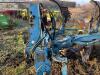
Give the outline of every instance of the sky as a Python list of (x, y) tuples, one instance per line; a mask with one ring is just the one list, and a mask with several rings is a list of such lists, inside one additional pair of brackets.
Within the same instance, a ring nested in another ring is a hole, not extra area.
[[(61, 0), (64, 1), (74, 1), (78, 4), (84, 4), (89, 2), (91, 0)], [(0, 0), (0, 2), (5, 1), (13, 1), (11, 2), (16, 1), (49, 1), (47, 0)], [(94, 0), (96, 1), (100, 1), (100, 0)]]
[[(67, 1), (74, 1), (78, 3), (79, 4), (84, 4), (89, 2), (91, 0), (64, 0)], [(100, 0), (94, 0), (96, 1), (100, 1)]]

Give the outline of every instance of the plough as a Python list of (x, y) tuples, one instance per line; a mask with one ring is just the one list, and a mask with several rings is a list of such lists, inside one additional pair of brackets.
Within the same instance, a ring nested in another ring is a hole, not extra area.
[[(31, 63), (27, 62), (30, 61), (31, 53), (34, 53), (34, 56), (31, 58), (34, 59), (34, 65), (36, 69), (36, 75), (46, 75), (44, 74), (50, 75), (52, 69), (51, 68), (52, 61), (54, 61), (62, 63), (61, 74), (64, 75), (68, 75), (67, 63), (68, 63), (67, 51), (75, 53), (78, 52), (80, 52), (84, 63), (85, 62), (89, 59), (89, 57), (89, 56), (91, 52), (91, 46), (98, 44), (100, 44), (100, 33), (98, 32), (99, 30), (99, 25), (100, 21), (98, 20), (97, 24), (97, 28), (95, 30), (91, 30), (92, 24), (91, 22), (90, 24), (90, 28), (89, 33), (85, 34), (69, 35), (65, 35), (65, 31), (70, 29), (66, 28), (68, 29), (65, 28), (66, 23), (67, 23), (71, 16), (70, 17), (70, 12), (68, 11), (68, 7), (63, 7), (62, 4), (61, 6), (57, 0), (49, 0), (57, 4), (59, 7), (60, 8), (63, 19), (63, 21), (62, 25), (59, 30), (58, 28), (57, 30), (56, 26), (56, 22), (55, 17), (50, 10), (46, 10), (48, 11), (50, 15), (52, 28), (50, 29), (48, 29), (46, 25), (47, 21), (46, 16), (44, 13), (47, 11), (43, 10), (47, 7), (44, 7), (42, 3), (31, 3), (29, 9), (30, 13), (31, 12), (33, 13), (30, 15), (34, 16), (34, 20), (33, 25), (30, 29), (30, 36), (28, 42), (28, 43), (25, 50), (26, 56), (26, 61), (29, 65)], [(83, 53), (87, 52), (86, 54), (88, 58), (88, 59), (84, 60), (85, 55), (84, 57)], [(62, 56), (61, 50), (62, 51), (66, 52), (66, 55)], [(73, 46), (77, 45), (81, 47), (82, 48), (76, 48)], [(98, 4), (96, 1), (96, 5), (98, 6)], [(87, 47), (85, 51), (84, 47)], [(83, 48), (84, 50), (84, 51), (82, 50)], [(59, 37), (61, 36), (62, 38)], [(94, 0), (93, 2), (95, 2)], [(100, 8), (99, 6), (98, 8)], [(99, 20), (99, 17), (98, 18)], [(92, 23), (92, 20), (91, 21)]]

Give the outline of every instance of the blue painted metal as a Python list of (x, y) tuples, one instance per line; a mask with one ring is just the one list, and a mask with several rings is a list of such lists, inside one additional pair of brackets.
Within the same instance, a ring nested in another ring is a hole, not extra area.
[(30, 55), (30, 51), (32, 50), (36, 52), (34, 52), (35, 54), (34, 61), (34, 65), (36, 69), (36, 73), (38, 73), (35, 75), (43, 75), (44, 72), (48, 74), (47, 75), (51, 74), (50, 73), (51, 68), (51, 64), (49, 60), (47, 58), (47, 53), (48, 49), (46, 48), (42, 49), (39, 47), (37, 46), (42, 42), (40, 41), (44, 41), (45, 38), (46, 40), (46, 44), (47, 42), (47, 40), (48, 36), (44, 36), (47, 34), (41, 34), (43, 33), (41, 27), (41, 22), (40, 18), (41, 20), (40, 16), (41, 18), (40, 11), (40, 5), (38, 4), (30, 4), (29, 11), (31, 11), (33, 16), (35, 16), (34, 20), (33, 27), (31, 27), (29, 31), (30, 33), (29, 43), (28, 44), (26, 50), (27, 59), (29, 59)]
[(41, 37), (41, 26), (40, 13), (39, 4), (30, 4), (29, 11), (31, 11), (33, 16), (35, 16), (33, 24), (33, 28), (32, 26), (29, 31), (30, 35), (29, 39), (26, 49), (25, 53), (26, 51), (27, 58), (29, 58), (31, 49), (32, 49), (34, 43), (35, 44)]
[(35, 66), (37, 75), (43, 75), (43, 73), (47, 73), (45, 74), (50, 75), (51, 68), (51, 64), (50, 60), (47, 59), (47, 51), (46, 53), (47, 49), (46, 47), (44, 50), (42, 50), (39, 48), (37, 48), (35, 52), (35, 56), (34, 61), (35, 61), (34, 66)]
[(100, 33), (92, 33), (94, 34), (81, 35), (79, 35), (75, 36), (74, 43), (81, 45), (89, 45), (87, 46), (92, 45), (98, 43), (100, 44)]
[(53, 45), (53, 51), (56, 55), (57, 54), (59, 53), (59, 49), (60, 50), (63, 48), (70, 48), (72, 45), (72, 37), (71, 36), (67, 36), (61, 40), (58, 39), (54, 40)]
[(53, 58), (54, 61), (62, 63), (61, 71), (62, 75), (68, 75), (68, 71), (67, 66), (68, 59), (66, 57), (62, 57), (62, 56), (57, 55), (54, 57)]
[(68, 75), (67, 64), (63, 63), (62, 66), (62, 70), (61, 68), (62, 75)]
[(57, 56), (53, 56), (53, 60), (57, 62), (66, 63), (68, 62), (68, 59), (65, 57), (59, 56), (61, 55), (55, 55)]
[(35, 41), (36, 42), (40, 39), (41, 35), (41, 22), (40, 18), (41, 20), (40, 15), (40, 11), (39, 4), (30, 4), (29, 12), (30, 11), (32, 11), (32, 15), (35, 16), (33, 25), (32, 30), (31, 32), (30, 30), (30, 32), (32, 36), (30, 36), (30, 41)]
[(90, 46), (96, 44), (94, 45), (99, 44), (100, 44), (100, 33), (94, 33), (92, 34), (87, 34), (72, 36), (67, 36), (63, 39), (62, 40), (58, 40), (58, 39), (54, 41), (53, 47), (53, 51), (56, 55), (57, 54), (59, 53), (59, 49), (60, 50), (63, 48), (70, 48), (68, 49), (74, 52), (76, 52), (79, 50), (77, 49), (72, 48), (73, 44), (76, 44), (84, 46)]

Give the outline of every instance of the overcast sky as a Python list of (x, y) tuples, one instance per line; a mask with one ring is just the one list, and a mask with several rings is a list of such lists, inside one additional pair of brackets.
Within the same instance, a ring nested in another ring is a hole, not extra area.
[[(91, 0), (61, 0), (64, 1), (74, 1), (78, 3), (76, 4), (84, 4), (89, 2)], [(7, 1), (9, 2), (10, 1), (12, 2), (15, 1), (48, 1), (50, 0), (0, 0), (0, 2), (4, 1), (2, 2)], [(100, 0), (94, 0), (96, 1), (100, 1)]]
[[(64, 0), (67, 1), (74, 1), (78, 3), (79, 4), (84, 4), (89, 2), (91, 0)], [(96, 1), (100, 1), (100, 0), (94, 0)]]

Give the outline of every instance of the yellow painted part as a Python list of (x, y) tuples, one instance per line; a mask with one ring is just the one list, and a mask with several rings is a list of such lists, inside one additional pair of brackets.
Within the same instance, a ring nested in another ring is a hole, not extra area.
[(20, 31), (17, 38), (18, 40), (17, 44), (18, 43), (17, 49), (18, 47), (17, 51), (18, 49), (18, 52), (22, 52), (24, 48), (20, 48), (23, 47), (25, 47), (22, 34), (21, 33)]
[(91, 18), (91, 16), (89, 14), (87, 17), (87, 20), (90, 20)]
[(21, 10), (21, 13), (20, 13), (22, 17), (23, 17), (27, 16), (28, 18), (28, 13), (27, 9), (25, 9)]
[(18, 43), (23, 42), (22, 35), (19, 35), (18, 38)]
[(47, 13), (47, 20), (50, 21), (51, 19), (49, 13)]

